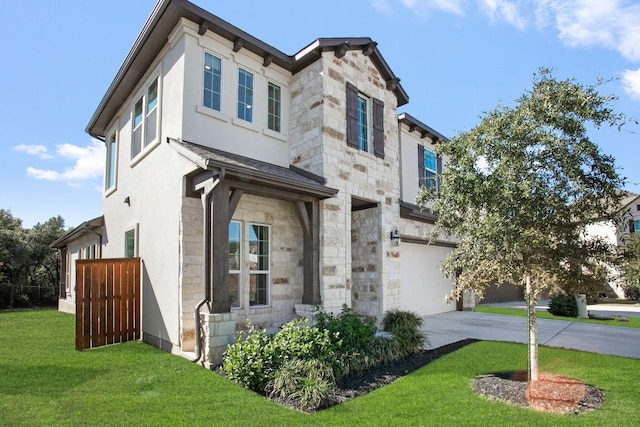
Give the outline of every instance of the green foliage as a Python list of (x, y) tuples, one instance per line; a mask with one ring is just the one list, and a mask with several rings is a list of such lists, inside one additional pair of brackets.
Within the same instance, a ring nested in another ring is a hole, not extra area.
[(622, 286), (625, 297), (628, 300), (636, 301), (640, 301), (640, 283), (627, 283)]
[(342, 342), (336, 334), (318, 327), (310, 327), (307, 323), (307, 319), (295, 319), (282, 326), (280, 330), (273, 336), (272, 342), (278, 357), (278, 364), (280, 365), (294, 359), (302, 359), (304, 360), (315, 359), (323, 361), (330, 361), (335, 359), (337, 349), (341, 346)]
[(318, 310), (315, 314), (316, 326), (321, 329), (327, 330), (341, 341), (340, 347), (348, 351), (357, 352), (364, 350), (367, 344), (374, 336), (376, 332), (376, 327), (373, 319), (355, 311), (344, 304), (341, 312), (337, 315), (335, 315)]
[(423, 318), (411, 311), (391, 310), (386, 313), (383, 319), (382, 324), (384, 330), (393, 334), (397, 340), (400, 352), (404, 354), (414, 353), (420, 351), (428, 341), (427, 337), (420, 331), (423, 324)]
[(586, 226), (597, 220), (613, 219), (612, 206), (618, 206), (625, 180), (618, 175), (613, 157), (602, 153), (589, 135), (602, 126), (624, 126), (626, 118), (613, 112), (611, 104), (615, 97), (597, 94), (598, 85), (586, 86), (573, 81), (555, 79), (547, 69), (542, 69), (533, 79), (533, 88), (518, 99), (514, 107), (500, 105), (485, 115), (476, 127), (438, 145), (438, 152), (449, 162), (441, 175), (438, 194), (424, 188), (418, 199), (419, 206), (426, 207), (427, 202), (433, 201), (432, 209), (438, 216), (434, 236), (440, 232), (456, 236), (458, 244), (443, 265), (444, 273), (453, 277), (457, 272), (456, 287), (450, 298), (459, 298), (463, 290), (473, 290), (481, 294), (484, 289), (496, 283), (511, 283), (524, 286), (525, 277), (529, 276), (535, 294), (558, 283), (569, 289), (580, 288), (593, 281), (598, 281), (605, 271), (598, 266), (610, 262), (613, 248), (602, 239), (585, 237)]
[(368, 344), (366, 353), (370, 355), (371, 359), (377, 364), (382, 364), (392, 362), (406, 356), (401, 347), (399, 340), (394, 336), (390, 337), (384, 336), (375, 336)]
[(623, 239), (623, 250), (621, 260), (621, 265), (622, 277), (625, 282), (623, 288), (625, 294), (625, 298), (631, 300), (640, 300), (640, 233), (633, 233)]
[(556, 295), (550, 299), (548, 311), (552, 314), (558, 316), (571, 317), (576, 318), (578, 315), (578, 309), (575, 297), (568, 295)]
[(269, 396), (274, 397), (286, 403), (295, 403), (297, 407), (307, 410), (317, 410), (325, 407), (332, 403), (335, 393), (335, 380), (332, 367), (326, 362), (315, 359), (293, 359), (286, 362), (276, 373), (273, 382), (269, 387)]

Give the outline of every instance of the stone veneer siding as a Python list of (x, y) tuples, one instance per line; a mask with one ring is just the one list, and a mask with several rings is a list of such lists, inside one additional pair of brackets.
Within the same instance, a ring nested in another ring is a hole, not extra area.
[(357, 311), (371, 314), (376, 313), (382, 314), (380, 310), (381, 290), (381, 284), (379, 268), (381, 259), (380, 252), (380, 226), (378, 218), (379, 208), (372, 208), (368, 209), (352, 212), (351, 242), (352, 260), (352, 308)]
[[(355, 50), (338, 59), (333, 52), (325, 52), (317, 62), (293, 76), (291, 84), (290, 157), (291, 164), (327, 178), (327, 186), (340, 190), (337, 196), (320, 203), (321, 239), (320, 247), (321, 283), (321, 296), (326, 310), (339, 311), (343, 304), (352, 305), (352, 220), (351, 204), (352, 196), (378, 203), (379, 214), (380, 257), (376, 266), (380, 300), (377, 308), (369, 304), (370, 314), (378, 317), (385, 311), (399, 306), (399, 250), (391, 247), (388, 235), (394, 225), (398, 226), (400, 192), (397, 99), (393, 93), (386, 89), (386, 83), (373, 63), (359, 50)], [(366, 96), (382, 100), (385, 106), (384, 119), (385, 158), (381, 159), (371, 154), (348, 147), (346, 143), (346, 81), (353, 84)]]

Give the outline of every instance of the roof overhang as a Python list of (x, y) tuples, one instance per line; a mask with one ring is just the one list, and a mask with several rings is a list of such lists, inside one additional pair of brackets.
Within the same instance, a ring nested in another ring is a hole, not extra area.
[(149, 17), (85, 129), (92, 137), (104, 137), (107, 131), (107, 127), (151, 65), (166, 44), (170, 34), (181, 19), (185, 18), (199, 25), (199, 34), (212, 31), (232, 42), (235, 50), (246, 49), (263, 58), (265, 66), (275, 64), (295, 74), (320, 58), (322, 52), (333, 50), (337, 56), (343, 55), (346, 50), (361, 49), (365, 55), (370, 55), (373, 62), (378, 68), (387, 83), (387, 88), (395, 93), (398, 99), (398, 106), (408, 103), (408, 96), (378, 50), (375, 43), (369, 38), (330, 38), (318, 39), (293, 56), (288, 55), (254, 37), (214, 15), (186, 0), (159, 0)]
[(73, 241), (78, 239), (86, 234), (93, 233), (97, 233), (97, 229), (98, 230), (103, 227), (104, 223), (104, 219), (103, 215), (98, 217), (84, 222), (61, 237), (53, 242), (49, 246), (53, 248), (61, 249), (67, 246), (69, 242)]
[(450, 139), (436, 131), (427, 125), (407, 113), (402, 113), (398, 115), (398, 121), (408, 126), (410, 132), (416, 131), (420, 133), (423, 138), (428, 137), (435, 143), (443, 141), (447, 141)]

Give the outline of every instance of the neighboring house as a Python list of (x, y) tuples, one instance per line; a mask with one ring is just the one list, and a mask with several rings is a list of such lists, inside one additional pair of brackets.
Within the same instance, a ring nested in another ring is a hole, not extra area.
[[(618, 221), (602, 221), (591, 224), (586, 231), (590, 235), (602, 237), (606, 242), (619, 248), (624, 247), (624, 238), (631, 233), (640, 233), (640, 195), (632, 193), (628, 193), (622, 198), (619, 210)], [(606, 294), (611, 297), (625, 298), (622, 283), (618, 277), (620, 273), (615, 269), (611, 270), (612, 279), (605, 290)]]
[[(289, 56), (185, 0), (160, 0), (153, 11), (86, 128), (89, 134), (104, 141), (107, 149), (103, 207), (102, 258), (137, 257), (142, 258), (142, 339), (168, 351), (199, 352), (201, 330), (206, 361), (215, 361), (247, 319), (271, 332), (297, 315), (310, 315), (316, 303), (334, 312), (346, 305), (380, 319), (386, 311), (402, 307), (426, 315), (457, 309), (443, 300), (452, 287), (452, 280), (442, 277), (438, 266), (456, 243), (448, 239), (428, 243), (424, 235), (433, 228), (434, 214), (420, 211), (414, 201), (420, 185), (438, 185), (434, 177), (444, 165), (434, 151), (436, 144), (446, 138), (408, 114), (398, 114), (398, 108), (408, 103), (408, 96), (371, 38), (320, 38)], [(67, 262), (68, 277), (73, 277), (71, 258)]]

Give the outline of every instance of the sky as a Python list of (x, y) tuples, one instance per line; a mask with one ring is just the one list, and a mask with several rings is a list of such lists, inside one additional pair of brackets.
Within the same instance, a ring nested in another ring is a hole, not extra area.
[[(473, 127), (500, 102), (512, 106), (517, 98), (532, 86), (533, 75), (542, 67), (553, 68), (555, 78), (573, 78), (584, 84), (595, 84), (600, 77), (609, 82), (600, 87), (600, 93), (619, 97), (613, 104), (615, 111), (640, 120), (640, 1), (612, 0), (333, 0), (314, 1), (300, 0), (193, 0), (195, 4), (291, 56), (316, 39), (324, 37), (369, 37), (377, 42), (379, 50), (409, 96), (409, 103), (401, 109), (449, 138)], [(101, 215), (105, 147), (86, 133), (85, 128), (153, 8), (156, 0), (0, 0), (0, 39), (4, 40), (0, 74), (0, 123), (4, 136), (0, 148), (0, 209), (8, 209), (28, 228), (60, 214), (69, 228)], [(621, 130), (605, 128), (590, 135), (604, 153), (614, 156), (621, 175), (628, 178), (626, 189), (640, 194), (639, 125), (632, 123)]]

